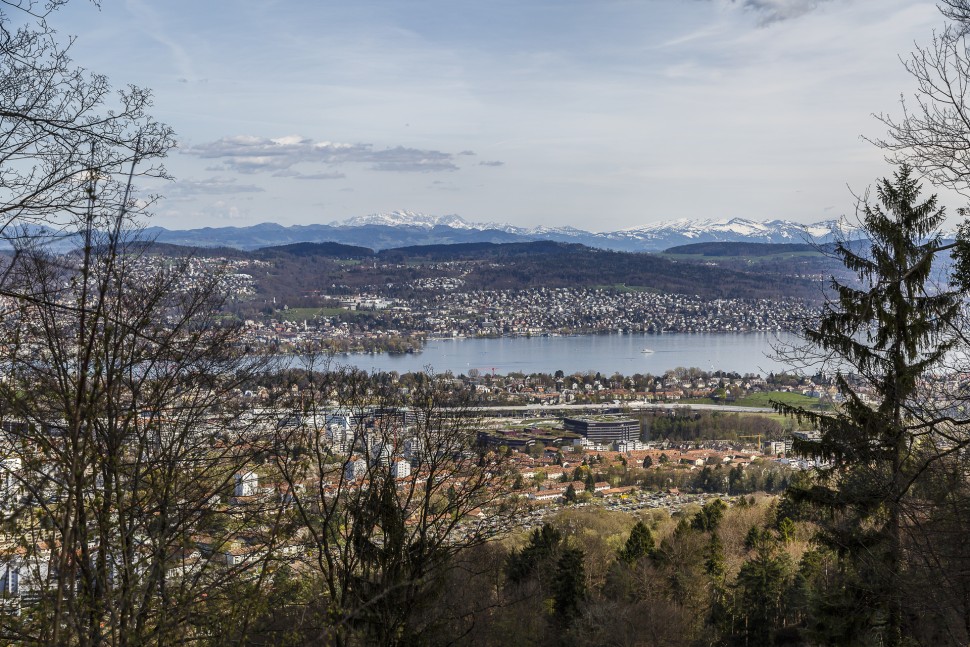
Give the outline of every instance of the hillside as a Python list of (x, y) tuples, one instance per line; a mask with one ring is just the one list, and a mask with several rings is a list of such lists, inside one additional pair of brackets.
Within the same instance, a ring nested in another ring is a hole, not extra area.
[(797, 253), (819, 253), (818, 247), (808, 244), (782, 244), (737, 242), (709, 242), (677, 246), (666, 249), (663, 253), (671, 255), (700, 255), (712, 257), (758, 257)]
[(819, 286), (834, 276), (845, 283), (856, 280), (831, 253), (831, 243), (818, 246), (802, 243), (777, 244), (741, 242), (709, 242), (671, 247), (662, 253), (662, 257), (681, 262), (697, 264), (750, 274), (755, 274), (770, 280), (786, 280), (791, 277), (809, 281)]
[[(599, 288), (697, 295), (705, 299), (728, 298), (817, 298), (817, 283), (788, 276), (769, 277), (740, 270), (682, 261), (653, 254), (606, 251), (575, 244), (541, 241), (507, 244), (478, 243), (405, 247), (374, 252), (367, 248), (330, 243), (316, 244), (308, 243), (266, 248), (249, 252), (235, 252), (234, 256), (259, 260), (258, 266), (247, 270), (255, 279), (256, 295), (250, 305), (257, 309), (273, 302), (298, 307), (314, 307), (326, 304), (326, 297), (367, 293), (396, 298), (422, 297), (439, 292), (443, 281), (460, 284), (460, 291), (577, 288)], [(206, 250), (201, 255), (221, 255), (216, 250)]]

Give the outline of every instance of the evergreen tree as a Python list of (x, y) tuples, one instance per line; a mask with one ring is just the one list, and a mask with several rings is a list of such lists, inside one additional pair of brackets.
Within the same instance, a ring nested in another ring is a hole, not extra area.
[(700, 511), (695, 515), (691, 523), (692, 528), (704, 532), (712, 532), (716, 530), (722, 518), (727, 507), (725, 503), (719, 499), (716, 499), (704, 505)]
[(708, 548), (707, 557), (705, 563), (705, 571), (712, 579), (715, 585), (723, 586), (726, 573), (726, 566), (723, 545), (716, 533), (712, 533)]
[(770, 541), (771, 537), (770, 533), (767, 529), (763, 529), (756, 525), (752, 525), (746, 534), (744, 544), (745, 549), (749, 551), (755, 550), (760, 544), (766, 541)]
[(921, 378), (939, 366), (955, 343), (952, 331), (960, 306), (957, 292), (937, 289), (931, 280), (934, 259), (942, 244), (938, 228), (944, 221), (944, 211), (933, 196), (920, 203), (920, 186), (907, 165), (900, 165), (892, 180), (883, 179), (876, 185), (877, 205), (865, 200), (860, 204), (865, 245), (840, 242), (834, 254), (860, 278), (861, 286), (832, 280), (833, 295), (818, 321), (804, 330), (804, 338), (833, 361), (835, 381), (845, 403), (832, 414), (776, 403), (776, 408), (812, 425), (821, 431), (821, 442), (795, 442), (795, 450), (825, 461), (814, 482), (800, 484), (792, 493), (793, 499), (809, 502), (829, 512), (823, 518), (825, 541), (851, 559), (854, 570), (868, 579), (865, 608), (844, 608), (842, 613), (870, 616), (872, 637), (891, 647), (904, 640), (901, 575), (903, 571), (903, 537), (907, 498), (923, 471), (941, 454), (925, 451), (936, 428), (919, 390)]
[(511, 582), (517, 584), (522, 582), (538, 570), (541, 565), (558, 554), (563, 540), (562, 533), (546, 522), (541, 528), (533, 530), (529, 542), (522, 550), (510, 552), (506, 562), (506, 575)]
[(620, 558), (628, 563), (634, 563), (643, 557), (651, 555), (655, 549), (655, 542), (652, 534), (649, 528), (641, 521), (637, 521), (633, 528), (629, 537), (624, 547), (620, 552)]
[(570, 483), (564, 493), (564, 499), (569, 503), (574, 503), (577, 499), (577, 494), (574, 486)]
[(781, 540), (786, 543), (790, 543), (794, 541), (796, 528), (794, 522), (788, 517), (782, 517), (777, 524), (777, 529)]
[(734, 495), (738, 494), (742, 492), (744, 477), (744, 470), (739, 466), (735, 466), (730, 470), (728, 478), (729, 485), (728, 492), (729, 494)]
[(728, 603), (726, 581), (726, 559), (722, 542), (716, 532), (712, 534), (708, 545), (704, 568), (711, 581), (711, 595), (709, 621), (712, 627), (718, 630), (722, 630), (730, 626), (730, 611)]
[(583, 551), (577, 548), (565, 548), (557, 562), (553, 583), (553, 591), (554, 607), (556, 615), (565, 624), (569, 624), (579, 611), (580, 606), (586, 597), (584, 557)]
[(737, 590), (735, 616), (741, 621), (735, 632), (742, 645), (771, 645), (775, 634), (785, 623), (784, 596), (788, 590), (791, 577), (791, 564), (787, 554), (779, 550), (777, 542), (767, 539), (758, 543), (754, 556), (741, 567), (735, 586)]

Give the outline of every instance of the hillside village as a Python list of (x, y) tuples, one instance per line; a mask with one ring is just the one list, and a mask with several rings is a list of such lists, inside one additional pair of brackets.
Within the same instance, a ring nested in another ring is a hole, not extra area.
[(573, 290), (564, 288), (488, 293), (456, 293), (409, 301), (367, 295), (333, 300), (346, 312), (339, 315), (321, 315), (314, 309), (294, 310), (292, 314), (285, 308), (259, 319), (246, 320), (246, 342), (255, 345), (290, 349), (306, 344), (338, 350), (401, 350), (401, 344), (392, 341), (408, 339), (404, 349), (419, 350), (426, 337), (483, 337), (594, 334), (625, 332), (665, 333), (758, 332), (794, 331), (811, 312), (809, 305), (801, 301), (722, 299), (708, 301), (695, 297), (609, 290)]
[[(719, 333), (796, 331), (814, 311), (814, 306), (802, 298), (714, 298), (629, 288), (622, 286), (507, 289), (494, 291), (469, 290), (461, 277), (461, 263), (429, 263), (434, 273), (446, 275), (412, 280), (404, 293), (394, 284), (365, 286), (370, 292), (355, 291), (347, 286), (334, 286), (331, 294), (314, 291), (289, 299), (266, 292), (259, 277), (274, 265), (268, 260), (215, 255), (175, 257), (151, 254), (139, 258), (133, 271), (147, 272), (161, 264), (185, 264), (183, 289), (191, 289), (195, 281), (218, 271), (231, 298), (226, 305), (228, 313), (245, 313), (243, 343), (254, 348), (272, 348), (285, 351), (308, 346), (345, 352), (413, 352), (420, 349), (428, 337), (482, 337), (633, 333)], [(308, 308), (303, 303), (318, 304)]]

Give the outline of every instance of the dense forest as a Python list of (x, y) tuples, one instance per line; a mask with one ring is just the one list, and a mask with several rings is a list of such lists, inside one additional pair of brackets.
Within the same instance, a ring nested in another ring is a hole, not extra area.
[[(799, 519), (787, 503), (776, 498), (740, 497), (730, 508), (720, 498), (671, 516), (660, 510), (636, 518), (624, 513), (585, 508), (569, 509), (530, 531), (461, 552), (447, 571), (439, 574), (423, 599), (408, 610), (401, 644), (523, 645), (630, 646), (752, 645), (791, 644), (809, 636), (824, 641), (846, 623), (823, 609), (836, 555), (811, 546), (812, 522)], [(311, 599), (304, 599), (298, 579), (279, 579), (280, 588), (266, 603), (271, 612), (257, 622), (256, 636), (271, 644), (286, 636), (296, 644), (309, 644), (317, 629), (306, 626), (325, 611)], [(370, 627), (372, 638), (379, 639), (380, 627)]]

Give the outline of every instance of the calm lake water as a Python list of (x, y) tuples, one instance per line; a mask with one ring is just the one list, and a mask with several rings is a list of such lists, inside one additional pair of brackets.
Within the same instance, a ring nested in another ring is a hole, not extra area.
[[(353, 354), (335, 357), (337, 364), (356, 366), (364, 370), (410, 372), (431, 368), (437, 373), (451, 371), (456, 374), (467, 374), (471, 369), (502, 374), (516, 371), (524, 373), (563, 371), (567, 373), (593, 371), (608, 375), (617, 372), (626, 375), (637, 373), (661, 374), (677, 367), (697, 367), (702, 369), (764, 374), (786, 370), (787, 365), (771, 358), (772, 346), (795, 340), (789, 333), (671, 333), (658, 335), (640, 334), (588, 335), (578, 336), (486, 339), (482, 338), (429, 340), (421, 353), (402, 355), (376, 354)], [(644, 353), (645, 347), (653, 352)]]

